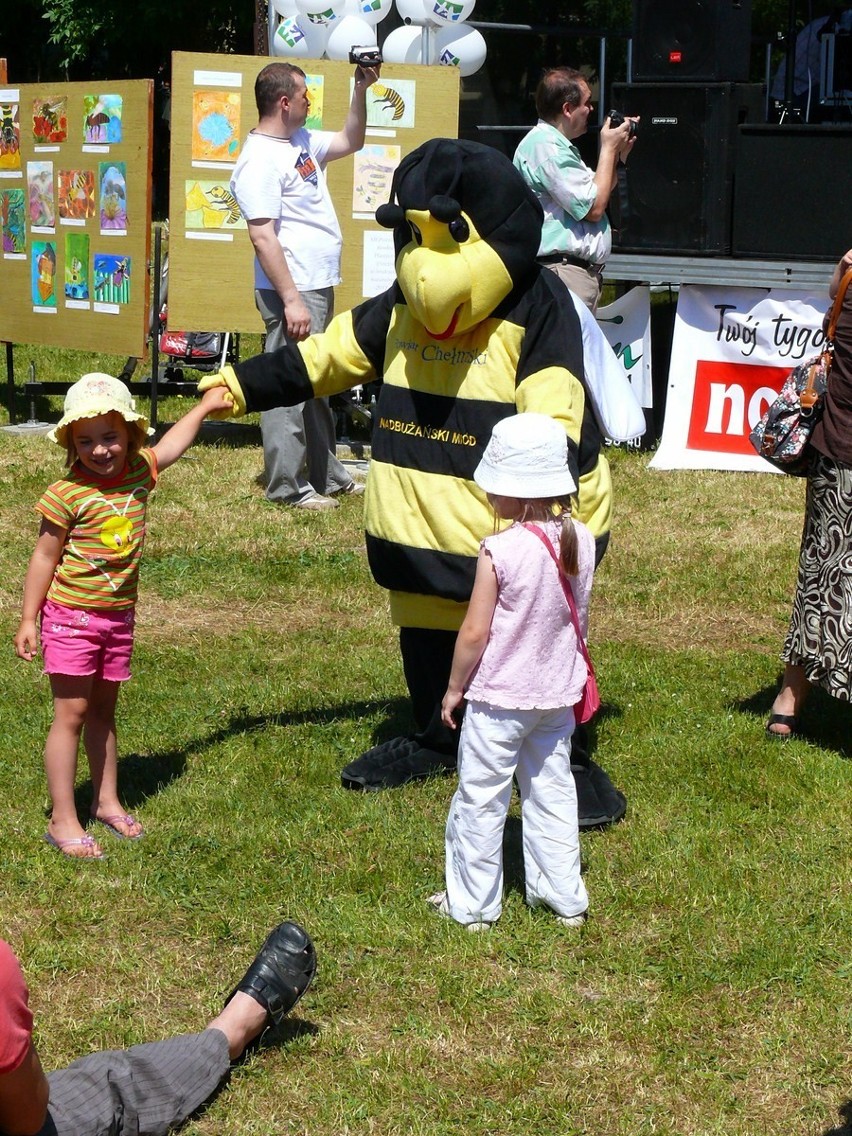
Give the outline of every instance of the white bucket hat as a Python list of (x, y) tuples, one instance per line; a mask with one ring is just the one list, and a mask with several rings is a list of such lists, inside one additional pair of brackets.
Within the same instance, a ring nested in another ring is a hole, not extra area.
[(73, 422), (106, 414), (116, 411), (127, 423), (137, 423), (146, 434), (154, 433), (148, 428), (147, 418), (135, 410), (135, 402), (125, 384), (112, 376), (102, 373), (89, 373), (72, 385), (66, 393), (63, 416), (55, 428), (46, 435), (50, 440), (64, 447), (67, 442), (67, 428)]
[(486, 493), (519, 498), (548, 498), (568, 496), (576, 492), (576, 484), (568, 466), (566, 431), (556, 420), (546, 415), (535, 413), (523, 413), (502, 420), (495, 426), (482, 458), (474, 473), (474, 480)]

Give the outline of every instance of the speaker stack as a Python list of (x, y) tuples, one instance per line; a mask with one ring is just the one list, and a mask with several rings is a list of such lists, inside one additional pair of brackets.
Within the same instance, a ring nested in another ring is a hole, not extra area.
[(763, 87), (748, 83), (750, 55), (751, 0), (634, 0), (632, 83), (613, 85), (613, 105), (627, 115), (641, 115), (637, 141), (626, 168), (626, 191), (620, 191), (613, 242), (617, 250), (685, 254), (727, 254), (731, 249), (734, 156), (739, 124), (765, 121)]

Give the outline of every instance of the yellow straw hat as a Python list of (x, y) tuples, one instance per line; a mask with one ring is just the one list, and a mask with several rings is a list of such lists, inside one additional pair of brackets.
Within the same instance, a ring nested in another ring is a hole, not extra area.
[(145, 433), (151, 434), (146, 417), (135, 410), (135, 402), (125, 384), (112, 376), (102, 373), (91, 373), (85, 375), (68, 389), (65, 399), (63, 416), (55, 428), (46, 435), (50, 440), (64, 447), (67, 443), (67, 428), (73, 422), (106, 414), (116, 411), (127, 423), (137, 423)]

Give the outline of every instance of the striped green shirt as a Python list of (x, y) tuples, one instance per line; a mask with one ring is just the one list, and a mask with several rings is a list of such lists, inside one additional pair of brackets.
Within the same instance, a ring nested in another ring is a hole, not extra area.
[(137, 596), (139, 567), (145, 534), (145, 515), (148, 498), (157, 480), (156, 460), (152, 450), (146, 448), (130, 456), (123, 472), (115, 478), (98, 482), (77, 462), (65, 477), (50, 486), (34, 508), (48, 521), (67, 531), (65, 546), (46, 598), (71, 608), (116, 609), (133, 607)]

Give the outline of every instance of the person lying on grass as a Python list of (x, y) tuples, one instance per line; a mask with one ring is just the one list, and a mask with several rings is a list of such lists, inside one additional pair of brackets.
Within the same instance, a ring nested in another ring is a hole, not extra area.
[(74, 1062), (68, 1068), (45, 1075), (33, 1039), (33, 1018), (28, 1006), (28, 991), (17, 959), (9, 944), (0, 938), (0, 1132), (5, 1136), (98, 1136), (119, 1131), (144, 1136), (161, 1136), (182, 1122), (214, 1094), (227, 1076), (231, 1062), (236, 1061), (270, 1024), (278, 1025), (309, 988), (316, 970), (316, 954), (310, 935), (296, 923), (284, 922), (272, 931), (220, 1013), (199, 1033), (182, 1035), (120, 1051), (93, 1053)]

